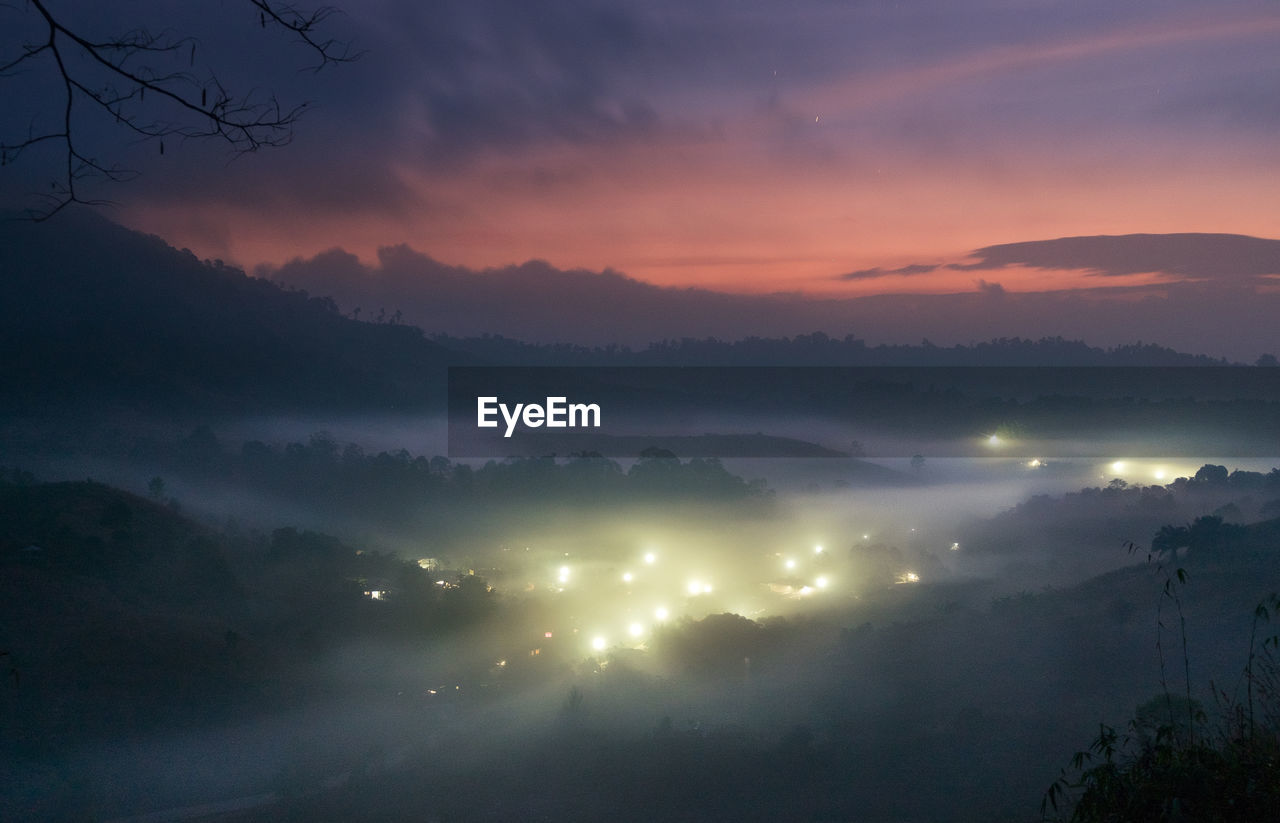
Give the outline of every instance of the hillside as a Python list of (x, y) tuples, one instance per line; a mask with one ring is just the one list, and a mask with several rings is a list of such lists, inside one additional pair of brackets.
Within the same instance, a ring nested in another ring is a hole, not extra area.
[(9, 354), (0, 361), (0, 381), (7, 387), (0, 401), (0, 413), (38, 414), (50, 409), (125, 408), (156, 413), (198, 410), (203, 413), (309, 409), (418, 409), (435, 401), (432, 376), (448, 364), (467, 360), (424, 338), (420, 330), (401, 325), (356, 322), (339, 314), (333, 302), (281, 287), (215, 261), (203, 261), (156, 238), (127, 230), (93, 213), (74, 213), (40, 225), (11, 219), (0, 222), (0, 348)]

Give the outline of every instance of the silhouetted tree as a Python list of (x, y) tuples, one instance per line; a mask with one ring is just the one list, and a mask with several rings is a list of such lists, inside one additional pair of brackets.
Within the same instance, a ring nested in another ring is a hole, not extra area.
[(1228, 471), (1225, 466), (1209, 464), (1204, 464), (1195, 474), (1193, 479), (1198, 483), (1209, 486), (1224, 485), (1227, 483), (1229, 475)]
[(1151, 545), (1151, 551), (1158, 555), (1173, 555), (1180, 549), (1190, 545), (1189, 529), (1185, 526), (1178, 526), (1166, 525), (1161, 527), (1153, 539)]

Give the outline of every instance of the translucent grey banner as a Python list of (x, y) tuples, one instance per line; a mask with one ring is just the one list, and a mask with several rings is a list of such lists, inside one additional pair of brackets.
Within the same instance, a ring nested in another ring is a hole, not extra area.
[(458, 458), (596, 455), (607, 457), (909, 457), (915, 455), (1045, 458), (1131, 456), (1271, 457), (1280, 453), (1280, 367), (452, 367), (449, 371), (449, 455)]

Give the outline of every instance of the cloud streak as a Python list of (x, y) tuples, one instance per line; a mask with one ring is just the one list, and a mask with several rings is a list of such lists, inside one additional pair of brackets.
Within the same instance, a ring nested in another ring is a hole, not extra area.
[(892, 269), (884, 269), (880, 267), (859, 270), (840, 275), (838, 279), (847, 281), (860, 280), (867, 280), (895, 276), (909, 276), (933, 272), (940, 267), (936, 264), (910, 264), (905, 266)]

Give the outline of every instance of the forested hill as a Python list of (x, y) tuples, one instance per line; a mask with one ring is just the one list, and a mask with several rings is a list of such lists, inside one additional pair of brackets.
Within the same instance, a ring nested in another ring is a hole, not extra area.
[(229, 412), (329, 408), (415, 408), (427, 404), (439, 390), (431, 376), (449, 364), (469, 361), (424, 338), (420, 329), (397, 324), (357, 322), (340, 314), (331, 300), (284, 288), (215, 261), (202, 261), (189, 251), (174, 249), (159, 238), (127, 230), (94, 213), (81, 212), (40, 223), (0, 219), (0, 351), (0, 382), (5, 385), (0, 412), (27, 414), (108, 407), (165, 412)]

